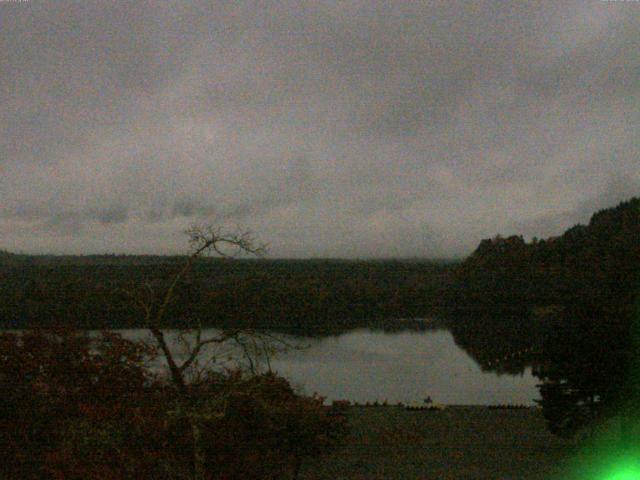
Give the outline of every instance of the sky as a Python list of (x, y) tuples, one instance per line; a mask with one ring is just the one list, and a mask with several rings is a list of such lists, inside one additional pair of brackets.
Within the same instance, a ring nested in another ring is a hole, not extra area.
[(148, 1), (123, 2), (0, 0), (0, 249), (32, 253), (181, 253), (189, 248), (183, 231), (193, 224), (252, 230), (257, 238), (269, 244), (269, 257), (339, 257), (343, 258), (456, 257), (468, 255), (482, 239), (498, 234), (548, 237), (587, 220), (593, 212), (640, 193), (640, 2), (591, 0), (535, 1), (434, 0), (408, 1)]

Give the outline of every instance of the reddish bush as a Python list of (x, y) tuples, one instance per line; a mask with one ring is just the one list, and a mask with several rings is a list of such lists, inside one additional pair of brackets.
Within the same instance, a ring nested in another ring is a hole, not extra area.
[(0, 334), (0, 421), (2, 425), (0, 432), (0, 473), (10, 478), (97, 478), (90, 472), (100, 470), (100, 478), (128, 478), (132, 472), (147, 469), (163, 452), (161, 429), (163, 411), (159, 387), (144, 366), (144, 357), (154, 353), (139, 343), (130, 342), (114, 334), (104, 334), (96, 338), (69, 331), (30, 331), (19, 334)]
[(206, 445), (209, 472), (218, 472), (222, 478), (240, 478), (253, 479), (278, 478), (288, 470), (297, 470), (304, 457), (320, 454), (334, 446), (346, 431), (345, 417), (332, 415), (332, 409), (323, 406), (322, 397), (302, 397), (295, 394), (290, 385), (284, 378), (269, 374), (244, 379), (238, 374), (227, 377), (227, 383), (223, 387), (226, 391), (225, 415), (206, 424)]
[(203, 455), (207, 479), (258, 479), (281, 478), (285, 473), (297, 471), (304, 456), (320, 454), (335, 445), (345, 430), (344, 417), (323, 406), (320, 397), (301, 397), (295, 394), (286, 380), (271, 374), (247, 377), (238, 372), (210, 375), (207, 381), (189, 385), (186, 397), (154, 378), (145, 365), (145, 358), (155, 353), (142, 344), (125, 340), (114, 334), (105, 333), (96, 338), (69, 331), (32, 331), (19, 334), (0, 334), (0, 478), (41, 479), (90, 479), (121, 480), (133, 478), (190, 478), (193, 474), (196, 442)]

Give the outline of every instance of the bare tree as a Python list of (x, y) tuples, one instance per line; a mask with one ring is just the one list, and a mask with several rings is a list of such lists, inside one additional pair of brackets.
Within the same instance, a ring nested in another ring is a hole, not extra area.
[[(190, 329), (195, 335), (194, 341), (182, 343), (188, 348), (183, 360), (179, 361), (168, 342), (163, 329), (169, 307), (175, 299), (176, 289), (192, 269), (199, 258), (211, 253), (228, 258), (243, 255), (263, 256), (266, 252), (266, 246), (257, 243), (250, 231), (227, 233), (221, 229), (208, 226), (193, 226), (185, 232), (188, 236), (191, 247), (191, 252), (175, 274), (171, 277), (168, 287), (159, 295), (154, 286), (147, 282), (142, 287), (124, 292), (136, 303), (143, 316), (143, 323), (153, 337), (168, 367), (171, 380), (177, 391), (178, 406), (190, 421), (194, 448), (194, 479), (201, 480), (205, 477), (204, 467), (205, 463), (204, 453), (201, 444), (201, 424), (206, 418), (192, 409), (186, 375), (188, 370), (196, 364), (205, 347), (212, 344), (221, 344), (231, 341), (238, 345), (249, 361), (249, 366), (252, 373), (256, 373), (255, 366), (250, 354), (249, 344), (253, 345), (253, 352), (259, 351), (258, 344), (261, 344), (266, 354), (266, 341), (280, 341), (270, 334), (249, 329), (238, 329), (226, 330), (214, 335), (205, 336), (200, 319), (194, 319)], [(223, 404), (220, 408), (223, 416), (224, 408)]]
[(232, 258), (242, 254), (262, 256), (266, 253), (266, 245), (257, 244), (251, 232), (245, 231), (234, 233), (226, 233), (219, 228), (194, 225), (185, 232), (188, 236), (191, 247), (191, 252), (179, 269), (171, 278), (167, 289), (159, 294), (156, 287), (147, 282), (138, 288), (126, 290), (125, 294), (133, 300), (143, 315), (143, 323), (155, 340), (167, 364), (172, 382), (182, 396), (187, 394), (185, 372), (196, 362), (204, 347), (210, 344), (220, 344), (239, 337), (241, 329), (226, 331), (214, 336), (204, 337), (201, 319), (193, 319), (189, 328), (195, 330), (195, 342), (191, 344), (184, 360), (179, 364), (168, 343), (162, 327), (165, 323), (168, 309), (175, 299), (176, 289), (192, 269), (199, 258), (211, 253), (227, 258)]

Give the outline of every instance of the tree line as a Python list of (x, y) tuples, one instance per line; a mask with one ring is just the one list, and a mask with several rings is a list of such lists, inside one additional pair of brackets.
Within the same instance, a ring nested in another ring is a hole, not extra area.
[[(427, 261), (363, 261), (238, 259), (232, 260), (203, 258), (198, 260), (176, 287), (174, 301), (164, 322), (166, 327), (180, 328), (196, 317), (206, 326), (223, 328), (238, 327), (263, 328), (304, 335), (320, 335), (359, 326), (383, 323), (383, 319), (421, 317), (432, 314), (439, 306), (442, 290), (449, 280), (451, 264)], [(0, 265), (0, 328), (15, 328), (42, 327), (60, 321), (78, 328), (88, 329), (140, 327), (139, 320), (132, 312), (132, 301), (124, 293), (134, 285), (145, 284), (158, 288), (166, 286), (185, 257), (158, 257), (111, 263), (79, 257), (75, 264), (68, 258), (48, 263), (40, 258), (24, 263), (6, 262)]]
[(493, 358), (510, 358), (510, 352), (527, 352), (511, 364), (511, 368), (521, 369), (527, 364), (535, 366), (534, 372), (540, 380), (541, 404), (551, 430), (561, 435), (572, 435), (599, 419), (621, 414), (629, 420), (639, 397), (640, 320), (638, 306), (640, 282), (640, 198), (633, 198), (612, 208), (604, 209), (594, 214), (587, 225), (576, 225), (557, 237), (526, 242), (522, 236), (498, 237), (482, 241), (476, 250), (454, 270), (452, 283), (446, 294), (450, 313), (449, 324), (457, 341), (473, 352), (488, 369)]

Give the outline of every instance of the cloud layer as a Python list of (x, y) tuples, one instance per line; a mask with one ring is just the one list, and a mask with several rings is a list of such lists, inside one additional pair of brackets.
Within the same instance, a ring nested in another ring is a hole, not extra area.
[(352, 1), (294, 1), (272, 2), (0, 2), (0, 248), (37, 252), (177, 252), (185, 249), (182, 230), (194, 222), (249, 227), (270, 244), (272, 257), (338, 256), (349, 257), (457, 256), (467, 254), (481, 238), (499, 233), (547, 236), (589, 219), (589, 213), (640, 192), (638, 128), (640, 124), (640, 5), (630, 2)]

